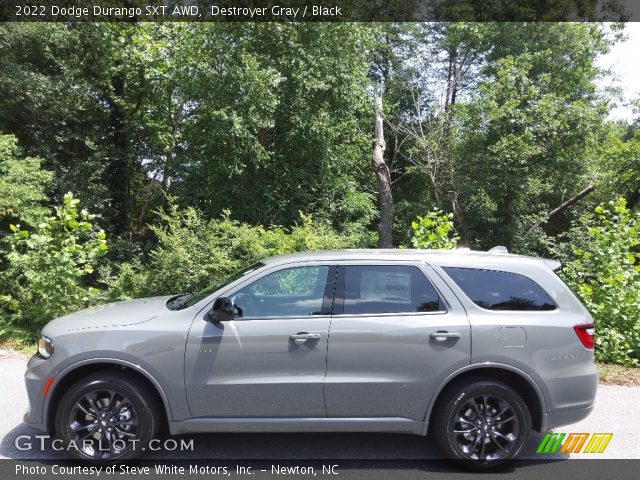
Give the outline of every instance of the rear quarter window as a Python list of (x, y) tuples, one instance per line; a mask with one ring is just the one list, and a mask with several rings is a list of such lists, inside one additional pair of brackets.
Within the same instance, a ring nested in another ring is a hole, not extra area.
[(471, 300), (477, 305), (485, 309), (492, 310), (531, 311), (549, 311), (557, 308), (555, 303), (548, 294), (537, 283), (525, 276), (516, 273), (492, 270), (465, 268), (443, 267), (443, 269)]

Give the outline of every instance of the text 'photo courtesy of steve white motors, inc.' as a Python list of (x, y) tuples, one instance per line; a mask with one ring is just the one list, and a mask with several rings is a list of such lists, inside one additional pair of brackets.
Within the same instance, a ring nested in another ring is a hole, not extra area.
[(33, 465), (19, 464), (15, 465), (15, 475), (30, 477), (36, 476), (45, 478), (73, 476), (75, 478), (83, 478), (87, 477), (100, 478), (122, 477), (143, 478), (148, 477), (152, 478), (165, 477), (169, 478), (192, 477), (237, 477), (250, 476), (257, 478), (264, 476), (334, 477), (339, 475), (339, 465), (333, 464), (296, 465), (292, 464), (283, 465), (279, 464), (261, 465), (257, 466), (246, 464), (210, 465), (185, 464), (139, 465), (65, 465), (56, 463), (49, 465)]
[(46, 17), (53, 21), (69, 19), (83, 19), (88, 20), (108, 17), (126, 19), (163, 18), (168, 20), (179, 18), (183, 20), (195, 20), (222, 19), (226, 17), (239, 17), (249, 20), (257, 20), (268, 17), (273, 19), (284, 18), (294, 20), (312, 19), (316, 17), (333, 17), (338, 20), (343, 14), (343, 10), (340, 6), (316, 5), (286, 6), (281, 5), (261, 6), (231, 6), (209, 5), (205, 6), (191, 5), (180, 5), (176, 6), (162, 5), (149, 5), (130, 7), (116, 7), (100, 5), (74, 6), (52, 5), (39, 5), (35, 2), (31, 5), (16, 5), (13, 13), (18, 21), (31, 17)]

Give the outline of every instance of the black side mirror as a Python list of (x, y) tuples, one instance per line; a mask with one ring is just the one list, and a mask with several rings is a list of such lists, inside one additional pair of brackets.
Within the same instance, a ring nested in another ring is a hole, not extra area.
[(208, 321), (212, 323), (218, 323), (224, 321), (229, 321), (235, 319), (235, 309), (233, 303), (230, 298), (226, 297), (220, 297), (215, 300), (213, 305), (211, 309), (206, 313), (205, 318)]

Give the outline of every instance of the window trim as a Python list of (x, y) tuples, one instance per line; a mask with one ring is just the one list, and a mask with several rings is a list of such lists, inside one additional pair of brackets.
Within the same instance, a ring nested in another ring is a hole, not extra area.
[[(335, 292), (333, 306), (333, 317), (385, 317), (408, 316), (422, 316), (445, 315), (450, 311), (445, 297), (440, 290), (428, 276), (420, 265), (415, 263), (399, 263), (395, 262), (391, 263), (386, 262), (374, 263), (357, 263), (341, 263), (337, 265), (337, 277), (335, 285)], [(425, 312), (395, 312), (373, 313), (344, 313), (345, 288), (346, 270), (347, 267), (411, 267), (417, 269), (418, 271), (433, 288), (439, 298), (439, 305), (444, 309), (440, 310)]]
[[(557, 313), (560, 309), (559, 305), (546, 289), (545, 289), (537, 282), (529, 276), (521, 273), (512, 271), (478, 267), (456, 266), (446, 265), (448, 266), (438, 266), (451, 282), (474, 307), (493, 314), (512, 314), (516, 312), (519, 314), (550, 314)], [(476, 303), (465, 291), (447, 271), (447, 269), (456, 269), (475, 270), (502, 273), (521, 276), (534, 284), (552, 301), (554, 308), (547, 310), (522, 310), (500, 309), (488, 309)]]
[(328, 267), (325, 289), (322, 298), (321, 311), (325, 313), (315, 315), (311, 314), (307, 315), (265, 316), (258, 317), (254, 316), (240, 317), (236, 317), (231, 321), (243, 321), (280, 320), (308, 318), (331, 318), (336, 288), (337, 267), (335, 264), (323, 263), (296, 263), (294, 264), (284, 264), (266, 271), (261, 276), (253, 277), (223, 294), (226, 297), (231, 297), (239, 291), (264, 278), (272, 274), (285, 270), (296, 268)]

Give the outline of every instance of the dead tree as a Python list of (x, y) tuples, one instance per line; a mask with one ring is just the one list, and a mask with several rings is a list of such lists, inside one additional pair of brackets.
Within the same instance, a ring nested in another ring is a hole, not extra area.
[(560, 213), (574, 204), (580, 200), (594, 190), (596, 187), (590, 184), (584, 189), (580, 192), (549, 212), (546, 216), (548, 217), (537, 222), (532, 226), (531, 230), (534, 230), (540, 227), (547, 222), (553, 217)]
[(377, 187), (377, 196), (379, 212), (380, 217), (378, 227), (378, 248), (392, 248), (393, 216), (393, 201), (390, 170), (384, 159), (384, 153), (386, 146), (384, 138), (383, 99), (383, 92), (381, 88), (376, 90), (374, 97), (375, 118), (374, 131), (374, 144), (372, 160), (372, 165), (376, 175)]

